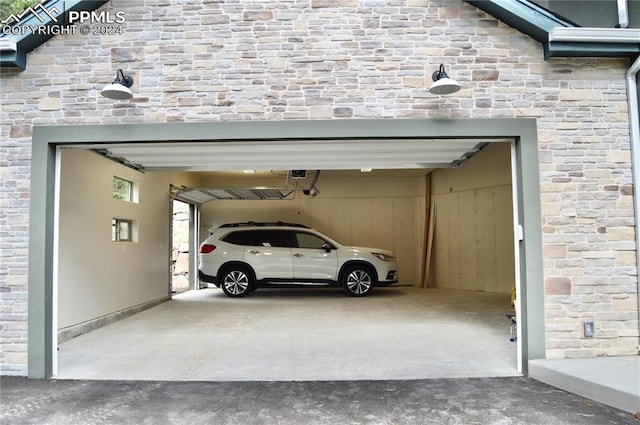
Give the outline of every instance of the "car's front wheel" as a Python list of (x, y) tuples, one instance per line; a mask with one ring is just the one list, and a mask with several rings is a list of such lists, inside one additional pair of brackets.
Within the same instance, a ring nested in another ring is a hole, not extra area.
[(247, 295), (253, 288), (253, 277), (250, 271), (246, 267), (240, 266), (232, 266), (225, 269), (224, 273), (222, 274), (221, 287), (225, 294), (230, 297), (242, 297)]
[(370, 294), (373, 290), (375, 278), (369, 267), (361, 265), (354, 265), (345, 270), (342, 276), (342, 285), (346, 293), (351, 296), (365, 296)]

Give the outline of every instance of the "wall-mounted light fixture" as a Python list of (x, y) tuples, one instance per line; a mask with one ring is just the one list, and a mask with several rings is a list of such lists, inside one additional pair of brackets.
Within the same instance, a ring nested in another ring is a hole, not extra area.
[(449, 78), (444, 69), (444, 64), (441, 64), (438, 71), (436, 71), (432, 74), (432, 78), (434, 82), (429, 91), (433, 94), (441, 95), (454, 93), (460, 90), (461, 86), (453, 79)]
[(118, 100), (122, 100), (131, 99), (133, 96), (133, 94), (129, 88), (133, 85), (134, 81), (132, 77), (128, 75), (125, 75), (121, 69), (119, 69), (113, 82), (101, 90), (101, 95), (108, 98)]

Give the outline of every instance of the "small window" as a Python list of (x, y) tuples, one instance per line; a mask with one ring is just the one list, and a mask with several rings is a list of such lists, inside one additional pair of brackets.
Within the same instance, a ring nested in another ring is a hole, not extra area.
[(130, 181), (113, 175), (113, 198), (130, 202), (134, 202), (134, 184)]
[(117, 242), (133, 242), (133, 220), (125, 219), (121, 219), (114, 218), (112, 221), (112, 241)]

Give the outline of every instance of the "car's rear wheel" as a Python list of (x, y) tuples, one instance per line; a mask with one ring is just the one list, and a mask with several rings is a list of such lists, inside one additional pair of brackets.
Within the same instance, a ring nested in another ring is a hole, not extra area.
[(351, 296), (356, 296), (356, 297), (369, 295), (372, 291), (374, 286), (375, 278), (370, 268), (363, 265), (354, 265), (345, 270), (342, 276), (342, 285), (346, 293)]
[(230, 266), (225, 269), (222, 275), (221, 284), (221, 288), (226, 295), (230, 297), (242, 297), (247, 295), (252, 289), (254, 285), (253, 276), (247, 267), (241, 266)]

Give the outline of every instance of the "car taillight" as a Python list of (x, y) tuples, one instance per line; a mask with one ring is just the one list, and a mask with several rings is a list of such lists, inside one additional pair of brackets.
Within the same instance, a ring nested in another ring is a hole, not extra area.
[(207, 244), (203, 244), (200, 248), (200, 253), (202, 254), (206, 254), (211, 252), (215, 250), (216, 248), (216, 246), (215, 245)]

